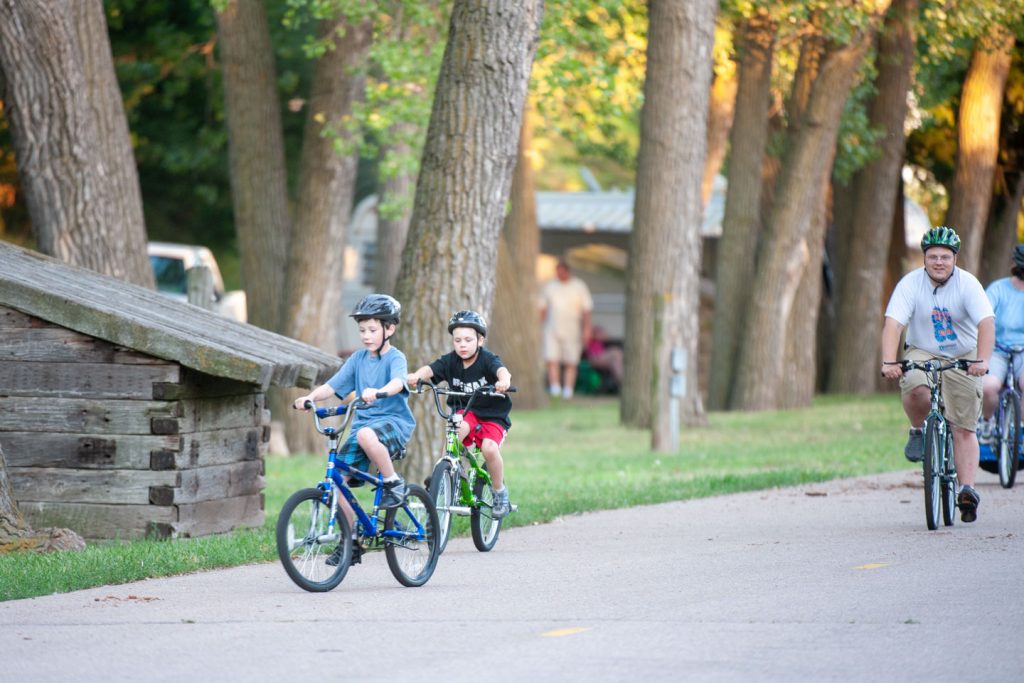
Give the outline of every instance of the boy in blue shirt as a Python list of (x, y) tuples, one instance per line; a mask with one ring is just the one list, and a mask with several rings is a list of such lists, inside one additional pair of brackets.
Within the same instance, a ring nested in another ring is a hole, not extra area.
[[(447, 329), (452, 336), (454, 350), (408, 375), (407, 383), (414, 387), (419, 380), (445, 382), (454, 390), (469, 393), (480, 387), (490, 384), (499, 392), (506, 392), (511, 386), (511, 375), (498, 356), (483, 347), (487, 331), (486, 321), (477, 313), (469, 310), (456, 312), (450, 320)], [(508, 491), (503, 480), (503, 463), (500, 448), (511, 425), (509, 418), (511, 400), (506, 396), (480, 396), (474, 401), (471, 412), (464, 411), (465, 398), (449, 396), (449, 405), (464, 415), (458, 433), (466, 447), (474, 443), (480, 446), (493, 482), (494, 490), (493, 517), (500, 520), (511, 510)]]
[[(382, 294), (370, 294), (361, 300), (350, 315), (358, 324), (360, 341), (364, 347), (351, 355), (338, 372), (325, 383), (294, 402), (294, 408), (304, 410), (305, 401), (321, 401), (337, 396), (343, 400), (352, 392), (369, 405), (356, 411), (349, 437), (338, 453), (337, 459), (365, 472), (372, 462), (383, 477), (384, 485), (381, 506), (387, 508), (401, 506), (408, 490), (404, 481), (397, 473), (391, 461), (404, 457), (405, 447), (415, 426), (415, 419), (408, 405), (408, 391), (405, 381), (408, 370), (406, 356), (399, 350), (391, 346), (390, 341), (400, 321), (401, 305), (393, 297)], [(338, 503), (354, 531), (354, 512), (342, 497)], [(360, 562), (361, 549), (354, 548), (352, 564)], [(326, 563), (336, 565), (341, 554), (336, 552)], [(388, 398), (377, 399), (378, 392), (388, 392)]]

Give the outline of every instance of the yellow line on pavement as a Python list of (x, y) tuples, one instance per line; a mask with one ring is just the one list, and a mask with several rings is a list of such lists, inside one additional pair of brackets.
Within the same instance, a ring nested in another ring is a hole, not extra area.
[(853, 569), (860, 570), (866, 570), (882, 568), (888, 566), (889, 563), (871, 563), (858, 566)]
[(545, 637), (559, 637), (573, 635), (592, 630), (590, 627), (572, 627), (568, 628), (557, 629), (540, 634)]

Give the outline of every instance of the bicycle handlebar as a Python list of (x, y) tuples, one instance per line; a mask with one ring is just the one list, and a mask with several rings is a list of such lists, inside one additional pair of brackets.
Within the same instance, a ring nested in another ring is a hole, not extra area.
[(508, 393), (513, 393), (518, 390), (514, 385), (504, 392), (497, 392), (493, 385), (488, 384), (477, 388), (472, 392), (465, 392), (437, 386), (432, 381), (420, 379), (417, 383), (416, 388), (409, 393), (418, 394), (425, 393), (429, 390), (432, 392), (437, 413), (444, 419), (449, 419), (455, 411), (445, 412), (441, 406), (440, 395), (445, 395), (459, 397), (470, 397), (464, 410), (468, 411), (475, 399), (480, 396), (504, 397)]
[(957, 359), (951, 361), (937, 358), (924, 361), (900, 360), (902, 361), (887, 361), (882, 364), (889, 365), (899, 365), (901, 369), (904, 373), (914, 369), (918, 369), (927, 372), (935, 371), (940, 372), (952, 369), (958, 369), (966, 371), (969, 365), (982, 362), (980, 359)]
[[(339, 430), (332, 430), (332, 433), (343, 432), (354, 414), (356, 410), (368, 407), (371, 405), (360, 398), (355, 398), (351, 403), (325, 407), (317, 407), (315, 402), (307, 399), (303, 404), (304, 409), (312, 412), (314, 419), (315, 427), (319, 433), (326, 434), (328, 429), (321, 426), (320, 422), (322, 418), (337, 416), (346, 416), (345, 421)], [(388, 392), (380, 391), (376, 393), (376, 398), (380, 399), (389, 397)]]

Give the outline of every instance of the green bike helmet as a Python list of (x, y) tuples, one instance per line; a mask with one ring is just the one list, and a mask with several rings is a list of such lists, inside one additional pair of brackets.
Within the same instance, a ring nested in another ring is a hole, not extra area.
[(944, 226), (939, 226), (930, 229), (924, 235), (921, 240), (921, 248), (924, 253), (931, 247), (940, 246), (951, 249), (954, 253), (958, 253), (961, 245), (961, 240), (955, 231), (951, 228)]

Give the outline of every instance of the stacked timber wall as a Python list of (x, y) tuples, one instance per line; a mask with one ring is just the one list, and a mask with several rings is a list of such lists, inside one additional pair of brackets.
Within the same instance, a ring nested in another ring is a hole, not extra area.
[(260, 526), (263, 522), (264, 457), (269, 436), (269, 412), (265, 407), (265, 395), (254, 385), (210, 376), (61, 327), (0, 305), (0, 438), (6, 458), (15, 499), (28, 521), (35, 527), (66, 526), (89, 538), (118, 538), (196, 536), (228, 531), (239, 526)]

